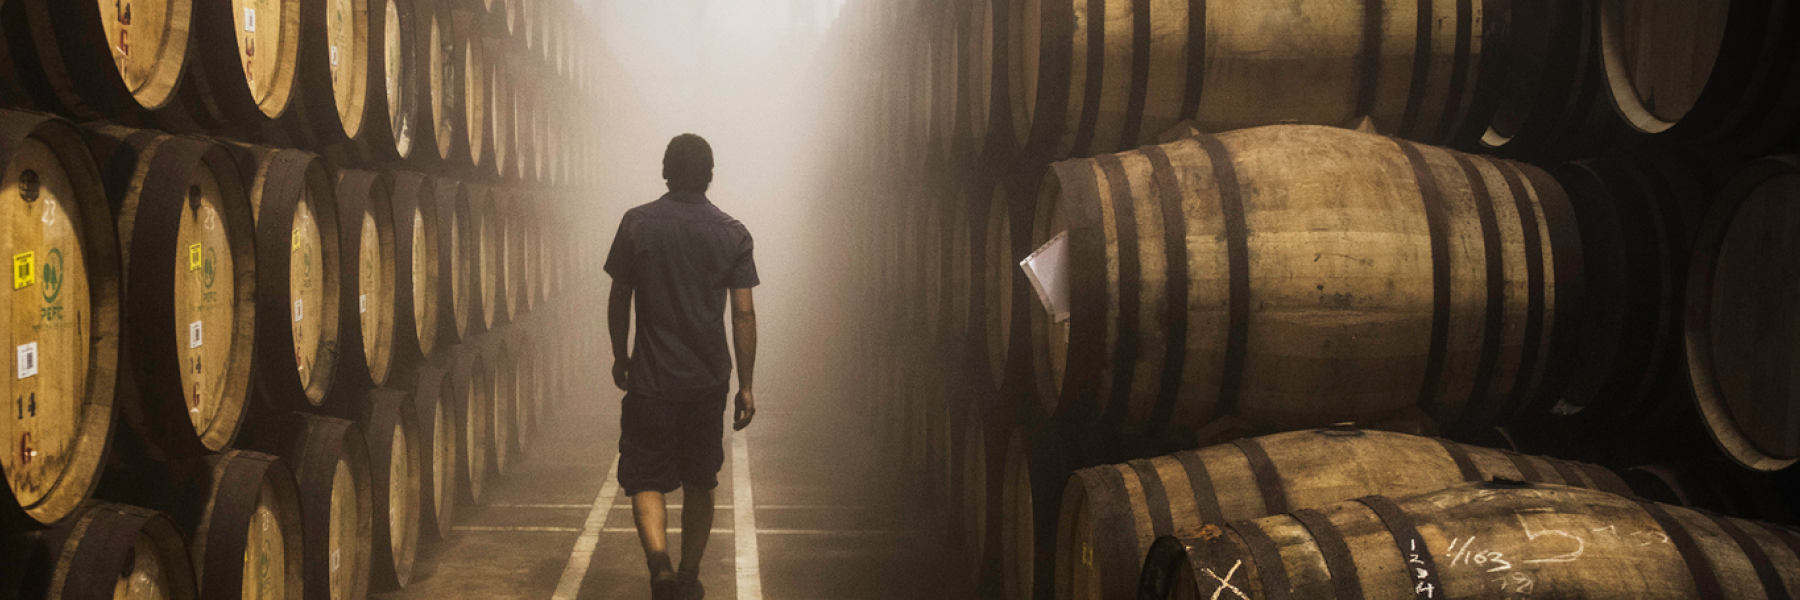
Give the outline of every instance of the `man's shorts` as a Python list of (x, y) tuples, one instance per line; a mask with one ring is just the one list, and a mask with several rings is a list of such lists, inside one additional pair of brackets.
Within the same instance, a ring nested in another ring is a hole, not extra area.
[(619, 449), (618, 480), (628, 496), (647, 491), (669, 493), (683, 486), (709, 490), (717, 487), (717, 475), (723, 465), (724, 455), (722, 441), (726, 400), (729, 390), (723, 387), (696, 393), (681, 394), (670, 398), (652, 397), (629, 391), (623, 400)]

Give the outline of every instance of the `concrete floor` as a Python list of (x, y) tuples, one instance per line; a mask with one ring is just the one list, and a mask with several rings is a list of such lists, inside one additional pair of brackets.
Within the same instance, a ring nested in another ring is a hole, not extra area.
[[(964, 600), (978, 597), (962, 558), (945, 541), (942, 518), (920, 514), (918, 494), (892, 473), (892, 461), (876, 455), (861, 423), (846, 422), (853, 411), (785, 411), (779, 398), (759, 398), (762, 410), (738, 449), (731, 431), (725, 437), (726, 463), (720, 475), (714, 531), (701, 575), (709, 599), (851, 600), (926, 599)], [(378, 600), (527, 599), (629, 600), (649, 597), (647, 571), (632, 522), (630, 500), (607, 483), (616, 458), (620, 392), (609, 387), (564, 402), (518, 464), (502, 477), (483, 506), (462, 506), (455, 533), (450, 540), (425, 543), (412, 584), (402, 592), (375, 595)], [(571, 556), (590, 519), (602, 523), (586, 571)], [(671, 553), (678, 557), (680, 493), (669, 497)], [(738, 482), (748, 477), (753, 510), (740, 510)], [(737, 538), (753, 534), (753, 549)], [(596, 501), (603, 490), (612, 493), (610, 501)]]

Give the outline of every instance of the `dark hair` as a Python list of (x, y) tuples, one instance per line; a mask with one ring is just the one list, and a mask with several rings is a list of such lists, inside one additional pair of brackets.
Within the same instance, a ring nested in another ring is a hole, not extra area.
[(677, 136), (671, 140), (666, 150), (663, 162), (663, 176), (667, 181), (669, 190), (702, 193), (706, 191), (712, 179), (713, 160), (712, 149), (704, 138), (691, 133)]

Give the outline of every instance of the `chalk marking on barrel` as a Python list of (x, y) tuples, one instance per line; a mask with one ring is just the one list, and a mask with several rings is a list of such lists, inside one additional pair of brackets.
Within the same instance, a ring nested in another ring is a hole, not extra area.
[(735, 560), (737, 596), (739, 600), (762, 600), (763, 595), (760, 580), (760, 563), (757, 545), (757, 531), (747, 444), (747, 434), (738, 430), (732, 434), (733, 489), (735, 541), (736, 555)]
[(600, 536), (612, 509), (613, 499), (620, 493), (617, 478), (619, 456), (616, 452), (600, 491), (593, 503), (582, 530), (577, 538), (566, 567), (551, 600), (574, 600), (582, 585)]
[(1211, 596), (1211, 600), (1218, 600), (1223, 592), (1229, 590), (1235, 594), (1238, 598), (1249, 598), (1240, 589), (1230, 582), (1234, 578), (1236, 573), (1242, 565), (1242, 560), (1238, 560), (1228, 571), (1226, 575), (1222, 577), (1218, 575), (1210, 568), (1202, 568), (1204, 573), (1218, 582), (1219, 586), (1215, 588)]

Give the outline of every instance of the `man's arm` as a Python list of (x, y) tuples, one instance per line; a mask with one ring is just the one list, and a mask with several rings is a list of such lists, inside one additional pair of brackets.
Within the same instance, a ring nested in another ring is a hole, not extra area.
[(615, 279), (612, 284), (608, 307), (609, 330), (614, 360), (612, 369), (616, 386), (623, 390), (629, 390), (629, 359), (628, 340), (630, 329), (630, 314), (633, 291), (632, 287)]
[(740, 391), (737, 395), (733, 430), (742, 430), (750, 424), (755, 414), (753, 384), (757, 342), (756, 316), (752, 288), (734, 288), (729, 291), (732, 308), (733, 334)]

